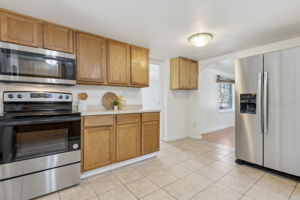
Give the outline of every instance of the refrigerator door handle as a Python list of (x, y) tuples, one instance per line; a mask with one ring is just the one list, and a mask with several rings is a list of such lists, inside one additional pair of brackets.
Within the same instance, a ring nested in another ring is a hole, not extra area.
[(263, 103), (264, 101), (263, 106), (263, 117), (264, 119), (263, 126), (264, 124), (263, 129), (264, 134), (267, 134), (268, 132), (268, 72), (264, 72), (264, 92)]
[(258, 73), (258, 90), (257, 101), (258, 101), (257, 103), (258, 107), (257, 105), (258, 111), (257, 109), (258, 114), (259, 126), (259, 133), (263, 134), (263, 129), (262, 112), (262, 95), (261, 97), (262, 93), (262, 73), (260, 73), (262, 72)]

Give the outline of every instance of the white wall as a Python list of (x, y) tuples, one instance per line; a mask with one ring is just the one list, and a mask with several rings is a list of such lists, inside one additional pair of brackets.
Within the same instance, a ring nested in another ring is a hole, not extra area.
[(234, 126), (234, 120), (235, 122), (234, 114), (234, 110), (222, 112), (219, 111), (219, 93), (218, 84), (216, 81), (217, 75), (221, 75), (229, 77), (234, 77), (234, 74), (230, 74), (217, 70), (209, 68), (204, 68), (201, 72), (201, 77), (200, 88), (201, 94), (200, 108), (202, 115), (199, 119), (201, 124), (201, 134), (219, 130), (230, 127)]
[(192, 91), (180, 90), (170, 90), (170, 63), (169, 59), (164, 61), (162, 65), (163, 75), (163, 89), (164, 93), (163, 98), (163, 116), (165, 124), (164, 125), (164, 136), (163, 140), (168, 141), (188, 137), (188, 102), (189, 98), (192, 94)]
[[(219, 62), (223, 60), (231, 59), (235, 59), (254, 55), (283, 49), (293, 47), (300, 46), (300, 37), (296, 37), (291, 39), (265, 45), (241, 51), (235, 52), (228, 54), (203, 60), (199, 60), (199, 64), (201, 67), (199, 71), (199, 89), (197, 93), (192, 95), (189, 100), (189, 104), (188, 111), (190, 120), (188, 122), (188, 131), (190, 137), (195, 137), (200, 138), (202, 133), (201, 131), (205, 130), (205, 125), (203, 120), (197, 120), (205, 118), (205, 113), (202, 107), (205, 97), (204, 91), (202, 91), (201, 86), (201, 79), (203, 79), (202, 73), (205, 68), (210, 64), (215, 62)], [(196, 109), (194, 105), (194, 104), (197, 104)]]
[[(100, 86), (86, 85), (66, 86), (51, 86), (28, 84), (12, 84), (0, 83), (0, 101), (2, 105), (3, 91), (53, 91), (72, 92), (74, 100), (73, 101), (73, 105), (77, 105), (78, 101), (77, 95), (82, 92), (86, 92), (89, 96), (87, 102), (88, 100), (88, 105), (99, 105), (100, 108), (103, 108), (102, 103), (102, 96), (107, 92), (113, 92), (117, 94), (117, 95), (121, 95), (125, 98), (128, 105), (133, 104), (142, 104), (142, 99), (141, 88), (116, 87)], [(3, 107), (1, 104), (1, 110)]]

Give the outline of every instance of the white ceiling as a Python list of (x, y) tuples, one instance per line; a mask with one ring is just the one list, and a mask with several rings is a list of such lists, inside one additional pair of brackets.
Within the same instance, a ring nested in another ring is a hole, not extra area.
[(211, 63), (206, 66), (205, 67), (217, 70), (223, 72), (230, 74), (235, 74), (235, 60), (233, 59), (225, 59), (227, 60), (216, 61), (218, 62)]
[[(151, 49), (151, 55), (168, 58), (178, 56), (184, 56), (196, 59), (201, 59), (208, 58), (240, 50), (254, 47), (273, 42), (300, 36), (300, 0), (0, 0), (0, 7), (47, 20), (60, 24), (84, 30), (130, 43), (147, 47)], [(210, 32), (215, 36), (213, 40), (208, 46), (200, 48), (191, 46), (187, 41), (187, 37), (198, 32)]]

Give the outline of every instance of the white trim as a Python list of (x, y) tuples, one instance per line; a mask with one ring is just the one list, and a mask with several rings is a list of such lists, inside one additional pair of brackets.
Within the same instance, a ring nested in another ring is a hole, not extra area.
[(234, 124), (230, 125), (226, 125), (212, 128), (205, 129), (201, 131), (201, 134), (204, 134), (212, 132), (217, 131), (228, 128), (233, 127), (234, 127)]
[(99, 168), (86, 172), (82, 173), (80, 178), (83, 179), (92, 176), (102, 173), (119, 168), (127, 165), (135, 163), (141, 161), (158, 156), (156, 151), (155, 153), (153, 153), (142, 156), (128, 160), (116, 163)]

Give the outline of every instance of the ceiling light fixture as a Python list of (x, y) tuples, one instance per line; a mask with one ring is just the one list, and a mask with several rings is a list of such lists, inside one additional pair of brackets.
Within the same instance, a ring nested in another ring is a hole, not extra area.
[(209, 33), (197, 33), (193, 35), (188, 38), (188, 41), (193, 45), (197, 47), (201, 47), (206, 45), (210, 42), (213, 37), (213, 35)]

